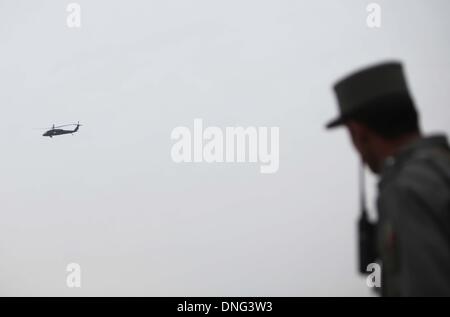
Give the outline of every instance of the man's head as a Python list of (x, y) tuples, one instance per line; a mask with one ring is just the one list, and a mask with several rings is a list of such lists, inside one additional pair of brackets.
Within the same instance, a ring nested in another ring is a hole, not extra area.
[(420, 135), (418, 115), (408, 91), (400, 63), (385, 63), (358, 72), (338, 82), (335, 86), (335, 90), (338, 100), (341, 113), (340, 117), (327, 124), (328, 128), (343, 125), (347, 127), (354, 145), (363, 160), (374, 173), (379, 173), (383, 162), (385, 158), (395, 153), (397, 149)]

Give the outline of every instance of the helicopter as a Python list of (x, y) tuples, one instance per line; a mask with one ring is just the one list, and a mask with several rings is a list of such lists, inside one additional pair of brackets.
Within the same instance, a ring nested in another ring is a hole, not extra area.
[[(78, 131), (81, 125), (79, 122), (76, 124), (68, 124), (66, 125), (56, 126), (53, 124), (52, 128), (44, 133), (43, 136), (47, 136), (51, 138), (54, 136), (62, 135), (67, 134), (72, 134)], [(67, 126), (77, 126), (73, 129), (75, 130), (69, 130), (59, 129)]]

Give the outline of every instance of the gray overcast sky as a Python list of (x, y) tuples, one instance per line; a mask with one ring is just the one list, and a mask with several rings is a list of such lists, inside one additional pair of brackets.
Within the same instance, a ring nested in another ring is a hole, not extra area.
[[(356, 192), (357, 160), (344, 129), (328, 134), (322, 125), (337, 113), (331, 86), (334, 81), (353, 69), (386, 59), (404, 60), (411, 88), (422, 114), (422, 124), (426, 132), (450, 132), (450, 58), (449, 23), (450, 2), (446, 0), (403, 0), (377, 1), (382, 7), (382, 29), (369, 29), (366, 25), (366, 1), (234, 0), (132, 1), (80, 0), (82, 29), (69, 29), (66, 25), (66, 5), (72, 1), (0, 0), (0, 151), (0, 295), (63, 295), (235, 296), (368, 295), (372, 294), (356, 271), (355, 222), (358, 210)], [(192, 127), (194, 118), (202, 118), (206, 126), (280, 126), (280, 170), (274, 175), (259, 174), (259, 164), (175, 164), (170, 158), (171, 130), (180, 125)], [(84, 124), (77, 135), (45, 139), (36, 128), (79, 121)], [(66, 285), (66, 265), (72, 261), (82, 265), (82, 288), (70, 290)]]

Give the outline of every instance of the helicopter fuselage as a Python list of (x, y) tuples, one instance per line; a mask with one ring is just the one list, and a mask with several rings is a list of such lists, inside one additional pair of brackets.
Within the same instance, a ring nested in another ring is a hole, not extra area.
[(72, 134), (78, 131), (79, 127), (79, 125), (78, 124), (74, 130), (55, 129), (51, 129), (44, 133), (43, 136), (47, 136), (50, 137), (67, 134)]

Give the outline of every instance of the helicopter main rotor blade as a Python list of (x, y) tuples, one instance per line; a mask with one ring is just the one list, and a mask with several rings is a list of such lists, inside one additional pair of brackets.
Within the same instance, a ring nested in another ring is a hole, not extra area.
[(54, 125), (50, 127), (39, 127), (31, 128), (34, 130), (53, 130), (53, 129), (65, 127), (70, 126), (82, 126), (84, 125), (77, 123), (73, 123), (75, 124), (69, 124), (57, 126)]
[(78, 126), (76, 125), (83, 126), (80, 124), (65, 124), (67, 125), (56, 126), (53, 128), (58, 128), (70, 126)]

